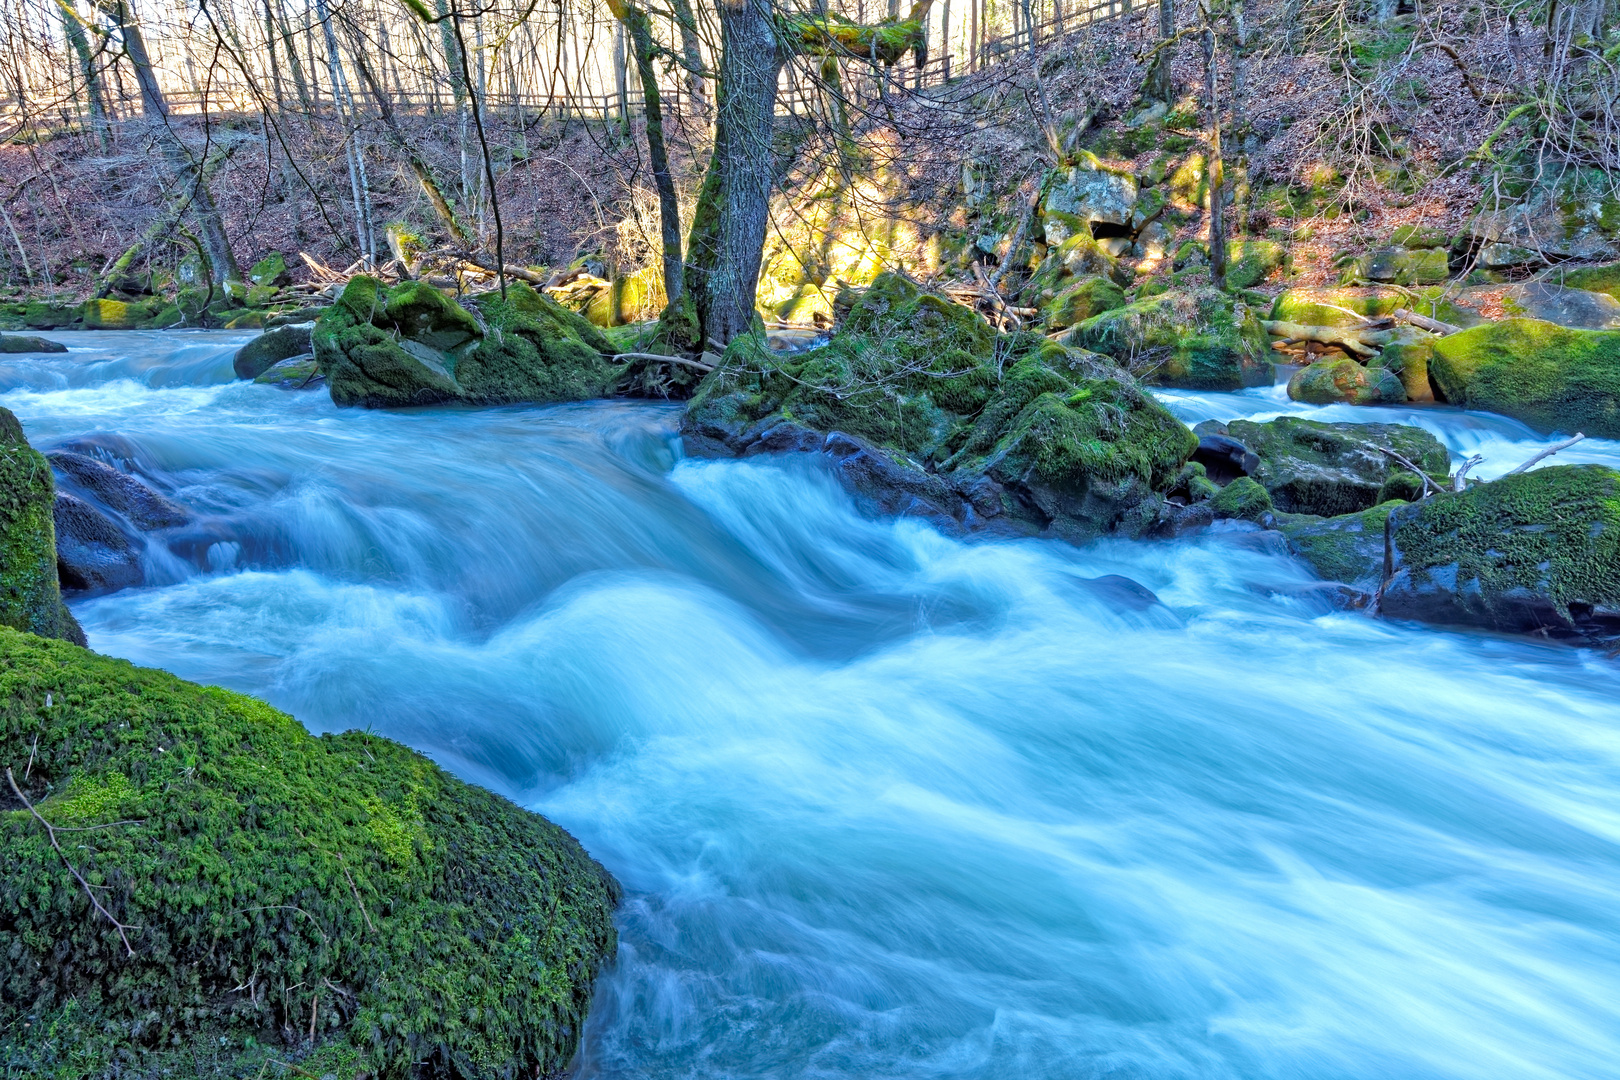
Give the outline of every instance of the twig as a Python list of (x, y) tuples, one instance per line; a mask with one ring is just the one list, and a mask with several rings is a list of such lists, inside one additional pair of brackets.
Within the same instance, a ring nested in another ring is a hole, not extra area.
[(1524, 472), (1544, 459), (1573, 446), (1585, 438), (1584, 434), (1578, 432), (1573, 437), (1544, 449), (1504, 475), (1513, 475)]
[(92, 887), (67, 858), (56, 838), (56, 829), (41, 816), (16, 783), (12, 770), (8, 765), (6, 769), (6, 777), (13, 792), (34, 817), (46, 830), (49, 842), (64, 865), (83, 888), (95, 909), (115, 926), (130, 958), (136, 955), (126, 936), (126, 930), (139, 930), (143, 927), (124, 925), (107, 910), (95, 896)]
[(1393, 450), (1373, 443), (1363, 442), (1363, 446), (1377, 451), (1392, 458), (1418, 476), (1424, 485), (1424, 498), (1428, 495), (1431, 487), (1437, 494), (1445, 489), (1421, 468), (1404, 456)]

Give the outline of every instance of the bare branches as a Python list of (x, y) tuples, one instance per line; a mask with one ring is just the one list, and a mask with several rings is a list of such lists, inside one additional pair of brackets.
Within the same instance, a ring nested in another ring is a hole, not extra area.
[(1525, 472), (1541, 461), (1564, 450), (1569, 448), (1584, 440), (1584, 434), (1578, 432), (1572, 437), (1542, 450), (1504, 475), (1513, 475)]

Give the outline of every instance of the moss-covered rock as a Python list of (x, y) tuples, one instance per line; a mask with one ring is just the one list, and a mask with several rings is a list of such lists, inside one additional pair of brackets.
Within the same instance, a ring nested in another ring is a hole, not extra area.
[(1212, 509), (1220, 517), (1257, 521), (1274, 510), (1274, 503), (1265, 487), (1252, 477), (1243, 476), (1233, 480), (1210, 499)]
[(1465, 492), (1440, 494), (1392, 512), (1388, 524), (1390, 578), (1382, 591), (1380, 606), (1385, 616), (1511, 631), (1540, 631), (1609, 640), (1620, 634), (1620, 473), (1598, 465), (1549, 467), (1473, 486)]
[(1288, 394), (1291, 399), (1312, 404), (1388, 405), (1404, 403), (1408, 396), (1402, 380), (1393, 372), (1382, 366), (1364, 366), (1351, 358), (1340, 356), (1317, 361), (1294, 373), (1288, 384)]
[(1172, 289), (1090, 318), (1070, 331), (1066, 342), (1113, 357), (1153, 384), (1199, 389), (1228, 390), (1271, 383), (1273, 376), (1268, 337), (1253, 314), (1216, 289)]
[(1390, 246), (1373, 251), (1356, 260), (1346, 273), (1348, 278), (1402, 285), (1434, 285), (1445, 281), (1449, 275), (1449, 257), (1446, 250), (1435, 248), (1413, 250), (1398, 246)]
[(1392, 511), (1405, 505), (1405, 501), (1395, 499), (1380, 502), (1368, 510), (1326, 518), (1293, 515), (1276, 523), (1287, 540), (1291, 552), (1311, 566), (1315, 573), (1326, 580), (1342, 582), (1366, 593), (1375, 592), (1383, 580), (1385, 547), (1385, 524)]
[(1148, 527), (1197, 439), (1112, 361), (1027, 334), (998, 335), (977, 313), (921, 290), (900, 275), (885, 274), (860, 296), (828, 345), (793, 357), (771, 357), (752, 338), (733, 344), (721, 369), (705, 379), (689, 408), (682, 428), (695, 452), (750, 453), (766, 450), (821, 449), (834, 456), (847, 480), (865, 495), (875, 487), (905, 490), (906, 499), (876, 498), (882, 506), (975, 527), (989, 521), (1084, 539), (1105, 531), (1139, 532)]
[(148, 328), (160, 305), (149, 301), (129, 302), (109, 299), (86, 300), (82, 310), (84, 329), (127, 330)]
[(1419, 332), (1398, 331), (1396, 339), (1383, 347), (1378, 357), (1368, 362), (1368, 368), (1384, 368), (1401, 381), (1406, 400), (1417, 402), (1433, 402), (1434, 396), (1429, 379), (1429, 366), (1433, 356), (1435, 337)]
[(1556, 277), (1557, 282), (1565, 287), (1581, 289), (1605, 294), (1620, 301), (1620, 262), (1607, 265), (1581, 268), (1560, 273)]
[(84, 634), (60, 598), (53, 514), (55, 495), (53, 476), (49, 462), (28, 445), (19, 421), (10, 411), (0, 407), (0, 625), (39, 635), (84, 643)]
[(94, 887), (98, 904), (127, 927), (127, 947), (111, 920), (96, 911), (35, 818), (7, 788), (0, 800), (0, 922), (0, 1054), (18, 1075), (233, 1077), (259, 1075), (272, 1059), (300, 1061), (304, 1075), (496, 1078), (559, 1074), (575, 1050), (598, 966), (614, 952), (617, 884), (565, 831), (497, 796), (463, 783), (404, 746), (359, 731), (313, 738), (294, 719), (252, 699), (56, 643), (0, 630), (0, 752), (40, 818), (76, 832), (66, 860)]
[(1095, 316), (1124, 306), (1126, 302), (1124, 292), (1117, 284), (1105, 277), (1095, 276), (1075, 282), (1061, 290), (1052, 300), (1041, 308), (1041, 317), (1047, 329), (1062, 329), (1073, 326)]
[(1262, 282), (1274, 272), (1286, 264), (1288, 255), (1286, 248), (1280, 242), (1264, 239), (1247, 239), (1233, 242), (1229, 247), (1226, 280), (1228, 287), (1236, 289), (1248, 289)]
[(476, 301), (484, 320), (431, 286), (414, 280), (386, 289), (375, 279), (362, 276), (351, 279), (338, 301), (318, 319), (312, 337), (314, 352), (337, 404), (388, 407), (463, 401), (485, 404), (577, 400), (606, 394), (623, 370), (603, 356), (613, 348), (588, 321), (520, 283), (510, 284), (506, 301), (491, 293)]
[(1429, 288), (1410, 291), (1370, 287), (1314, 288), (1287, 288), (1275, 298), (1269, 319), (1317, 326), (1350, 327), (1362, 325), (1360, 317), (1375, 318), (1389, 315), (1397, 308), (1407, 308), (1421, 314), (1463, 327), (1475, 326), (1482, 321), (1477, 311), (1452, 303), (1442, 288)]
[(253, 383), (260, 385), (269, 385), (286, 390), (317, 389), (325, 384), (313, 355), (289, 358), (276, 363), (254, 378)]
[(277, 363), (290, 358), (312, 352), (312, 337), (313, 323), (287, 325), (266, 331), (239, 349), (232, 364), (239, 379), (255, 379)]
[(52, 353), (64, 353), (68, 351), (67, 346), (61, 343), (37, 336), (10, 334), (0, 334), (0, 353), (7, 354)]
[(1260, 459), (1252, 477), (1265, 487), (1279, 511), (1328, 517), (1369, 509), (1389, 497), (1388, 483), (1406, 470), (1392, 451), (1440, 481), (1449, 474), (1449, 453), (1435, 437), (1422, 429), (1403, 425), (1331, 423), (1284, 417), (1264, 423), (1236, 419), (1225, 426), (1225, 433), (1252, 451)]
[(1620, 331), (1593, 331), (1570, 329), (1534, 320), (1510, 318), (1436, 340), (1429, 378), (1448, 402), (1467, 408), (1501, 413), (1521, 420), (1543, 431), (1581, 432), (1599, 438), (1620, 439)]
[(83, 321), (84, 310), (79, 306), (59, 305), (36, 301), (26, 303), (23, 318), (23, 324), (30, 329), (67, 329), (80, 325)]
[(288, 284), (291, 280), (284, 255), (280, 252), (272, 251), (265, 257), (252, 265), (247, 274), (248, 281), (251, 285), (266, 288), (272, 288)]

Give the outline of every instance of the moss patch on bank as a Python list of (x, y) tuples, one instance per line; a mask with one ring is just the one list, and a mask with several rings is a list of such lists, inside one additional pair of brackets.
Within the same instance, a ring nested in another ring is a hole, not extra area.
[(0, 625), (39, 635), (84, 643), (84, 633), (62, 601), (59, 586), (53, 514), (55, 496), (52, 469), (46, 458), (28, 445), (20, 423), (12, 412), (0, 407)]
[(1432, 382), (1451, 404), (1505, 414), (1544, 431), (1582, 432), (1591, 437), (1620, 439), (1620, 331), (1577, 330), (1531, 319), (1508, 319), (1437, 339), (1429, 371)]
[(0, 956), (0, 1061), (28, 1076), (256, 1076), (269, 1060), (294, 1060), (310, 1075), (509, 1077), (554, 1074), (573, 1056), (597, 968), (616, 946), (611, 914), (619, 886), (565, 831), (491, 793), (462, 782), (404, 746), (361, 732), (313, 737), (292, 718), (256, 700), (32, 636), (0, 629), (0, 757), (44, 820), (79, 832), (59, 833), (65, 854), (111, 914), (128, 926), (129, 950), (53, 849), (44, 828), (4, 784), (0, 803)]

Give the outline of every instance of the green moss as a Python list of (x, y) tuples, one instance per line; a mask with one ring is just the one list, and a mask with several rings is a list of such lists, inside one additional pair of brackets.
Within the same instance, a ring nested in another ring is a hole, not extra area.
[(283, 285), (290, 281), (285, 258), (280, 252), (272, 252), (264, 258), (253, 264), (247, 275), (248, 280), (252, 285), (267, 288)]
[(1388, 499), (1390, 481), (1405, 471), (1391, 450), (1441, 481), (1449, 474), (1449, 452), (1429, 431), (1407, 425), (1331, 423), (1288, 417), (1261, 423), (1237, 419), (1226, 425), (1226, 433), (1256, 454), (1261, 461), (1253, 476), (1269, 491), (1278, 508), (1284, 512), (1330, 516), (1360, 512)]
[(1464, 493), (1439, 494), (1401, 512), (1391, 524), (1404, 589), (1418, 594), (1435, 585), (1456, 597), (1462, 611), (1497, 622), (1505, 610), (1539, 597), (1570, 618), (1575, 607), (1620, 607), (1620, 473), (1597, 465), (1549, 467), (1474, 486)]
[(1566, 287), (1583, 289), (1607, 294), (1620, 301), (1620, 263), (1614, 263), (1605, 266), (1587, 267), (1562, 273), (1557, 280)]
[(27, 303), (24, 309), (23, 322), (26, 327), (36, 329), (64, 329), (73, 327), (82, 321), (83, 311), (80, 306), (64, 306), (35, 301)]
[(1229, 248), (1229, 263), (1226, 274), (1226, 285), (1233, 289), (1247, 289), (1264, 281), (1271, 273), (1285, 265), (1288, 253), (1282, 244), (1271, 240), (1249, 239), (1233, 242)]
[(259, 1075), (270, 1060), (294, 1060), (310, 1075), (509, 1077), (559, 1072), (574, 1052), (597, 967), (614, 950), (616, 885), (567, 833), (499, 797), (461, 782), (402, 745), (358, 732), (313, 738), (293, 719), (259, 702), (53, 642), (0, 629), (0, 758), (32, 766), (19, 780), (45, 819), (74, 827), (126, 823), (75, 834), (70, 857), (111, 912), (129, 926), (130, 957), (111, 924), (93, 909), (33, 818), (7, 793), (0, 815), (0, 948), (8, 958), (0, 983), (0, 1054), (13, 1075), (227, 1077)]
[(1378, 505), (1363, 511), (1326, 518), (1290, 517), (1279, 523), (1293, 553), (1311, 566), (1316, 575), (1327, 580), (1344, 582), (1368, 590), (1376, 589), (1382, 580), (1385, 551), (1385, 524), (1391, 512), (1405, 503), (1400, 501), (1383, 500)]
[(510, 284), (506, 301), (495, 294), (486, 294), (477, 302), (489, 330), (480, 343), (463, 357), (454, 371), (456, 379), (468, 400), (491, 404), (582, 400), (607, 395), (625, 367), (610, 363), (603, 354), (616, 351), (600, 331), (585, 319), (521, 283)]
[(1255, 521), (1274, 510), (1272, 499), (1264, 486), (1250, 477), (1242, 476), (1230, 482), (1210, 499), (1211, 505), (1219, 516)]
[(1364, 406), (1404, 403), (1407, 399), (1406, 387), (1395, 373), (1384, 367), (1365, 366), (1353, 359), (1343, 356), (1315, 362), (1295, 373), (1288, 383), (1288, 395), (1293, 400), (1322, 405), (1340, 403)]
[(152, 314), (144, 305), (108, 299), (86, 301), (83, 307), (83, 321), (86, 329), (124, 330), (142, 328)]
[(1448, 402), (1468, 408), (1503, 413), (1545, 431), (1581, 432), (1597, 438), (1620, 438), (1620, 332), (1567, 329), (1552, 323), (1526, 319), (1508, 319), (1437, 339), (1429, 377)]
[(1123, 307), (1126, 302), (1123, 290), (1111, 280), (1098, 276), (1076, 282), (1066, 287), (1041, 309), (1042, 320), (1049, 329), (1060, 329), (1075, 325), (1101, 313)]
[(83, 633), (61, 600), (57, 573), (53, 513), (55, 492), (51, 467), (46, 459), (28, 445), (19, 422), (11, 412), (0, 407), (0, 625), (35, 634), (83, 642)]

